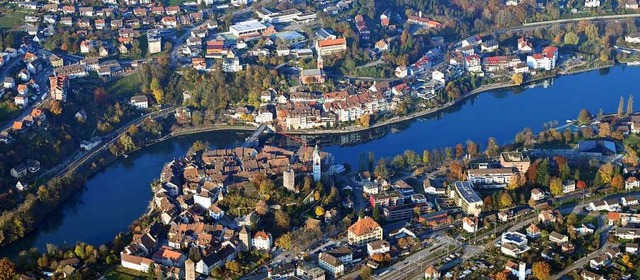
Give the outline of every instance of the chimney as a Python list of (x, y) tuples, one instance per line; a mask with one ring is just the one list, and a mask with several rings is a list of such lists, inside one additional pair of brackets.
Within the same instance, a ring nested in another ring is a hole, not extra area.
[(526, 276), (526, 263), (522, 262), (519, 262), (519, 272), (518, 274), (519, 280), (525, 280)]

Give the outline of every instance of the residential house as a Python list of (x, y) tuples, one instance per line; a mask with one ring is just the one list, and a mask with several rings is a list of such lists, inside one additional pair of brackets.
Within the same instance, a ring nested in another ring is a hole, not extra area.
[(640, 187), (640, 180), (639, 180), (635, 177), (631, 176), (633, 177), (629, 177), (625, 182), (625, 189), (628, 190), (634, 189)]
[(462, 229), (469, 233), (473, 233), (477, 231), (478, 229), (478, 227), (477, 218), (474, 218), (464, 217), (462, 223)]
[(636, 0), (622, 0), (622, 1), (624, 4), (625, 9), (632, 9), (637, 10), (639, 8), (638, 1)]
[(533, 44), (527, 38), (523, 37), (521, 37), (520, 39), (519, 37), (517, 44), (518, 52), (523, 54), (527, 54), (533, 52)]
[(567, 236), (559, 233), (555, 231), (552, 231), (549, 235), (549, 241), (559, 244), (569, 241)]
[(534, 239), (540, 236), (541, 232), (541, 231), (536, 225), (532, 223), (526, 230), (526, 235), (530, 238)]
[(339, 277), (344, 274), (344, 264), (337, 258), (327, 253), (320, 253), (318, 257), (318, 265), (327, 272), (329, 273), (334, 277)]
[(151, 267), (154, 262), (153, 260), (146, 258), (138, 256), (121, 253), (120, 255), (121, 257), (121, 266), (130, 269), (145, 273), (149, 271), (149, 267)]
[(383, 240), (376, 240), (378, 241), (374, 241), (367, 244), (367, 252), (369, 256), (373, 256), (375, 254), (384, 254), (389, 252), (390, 250), (390, 245), (387, 241)]
[(595, 8), (600, 7), (601, 2), (599, 1), (601, 0), (585, 0), (584, 5), (585, 8)]
[(548, 71), (554, 69), (556, 65), (556, 61), (558, 57), (558, 49), (553, 46), (549, 46), (544, 48), (542, 52), (540, 53), (527, 56), (527, 64), (533, 69), (542, 69)]
[(345, 38), (338, 38), (336, 39), (330, 39), (320, 40), (316, 41), (316, 51), (317, 51), (319, 55), (329, 55), (334, 53), (338, 53), (346, 50), (347, 47)]
[(545, 194), (540, 189), (536, 188), (535, 188), (531, 190), (531, 199), (535, 201), (539, 201), (544, 199), (545, 198)]
[(138, 95), (131, 97), (130, 102), (131, 104), (139, 109), (147, 109), (149, 105), (148, 102), (148, 97), (144, 95)]

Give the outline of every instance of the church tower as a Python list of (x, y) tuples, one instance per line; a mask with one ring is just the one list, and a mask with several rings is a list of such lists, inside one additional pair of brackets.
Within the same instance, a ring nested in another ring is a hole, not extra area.
[(313, 154), (313, 178), (315, 182), (316, 182), (320, 181), (321, 177), (321, 171), (322, 173), (321, 166), (322, 166), (321, 162), (321, 158), (319, 153), (319, 149), (317, 143), (316, 143)]

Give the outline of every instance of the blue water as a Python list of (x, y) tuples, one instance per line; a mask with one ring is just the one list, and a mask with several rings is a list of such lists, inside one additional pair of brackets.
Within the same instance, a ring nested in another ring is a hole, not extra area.
[[(358, 134), (335, 137), (325, 137), (320, 141), (322, 149), (333, 154), (337, 163), (350, 163), (353, 167), (358, 167), (359, 155), (373, 151), (377, 157), (390, 157), (409, 149), (419, 152), (423, 150), (455, 145), (470, 139), (484, 146), (489, 137), (495, 137), (501, 144), (513, 141), (516, 133), (527, 127), (540, 131), (544, 122), (556, 120), (562, 125), (566, 119), (575, 119), (580, 109), (586, 108), (595, 114), (600, 108), (609, 113), (616, 111), (620, 96), (627, 97), (639, 89), (635, 81), (640, 76), (640, 68), (619, 66), (613, 68), (562, 77), (554, 80), (550, 88), (539, 87), (531, 89), (503, 90), (483, 93), (436, 115)], [(175, 158), (183, 156), (195, 140), (209, 141), (212, 147), (230, 147), (238, 145), (247, 137), (247, 133), (225, 132), (213, 132), (175, 138), (134, 153), (127, 158), (119, 160), (88, 179), (85, 190), (52, 214), (45, 224), (33, 233), (18, 242), (0, 249), (0, 255), (15, 256), (19, 251), (35, 247), (43, 250), (48, 242), (57, 245), (70, 244), (80, 241), (98, 245), (112, 240), (117, 233), (125, 231), (132, 222), (145, 212), (151, 198), (150, 183), (159, 176), (163, 164)]]

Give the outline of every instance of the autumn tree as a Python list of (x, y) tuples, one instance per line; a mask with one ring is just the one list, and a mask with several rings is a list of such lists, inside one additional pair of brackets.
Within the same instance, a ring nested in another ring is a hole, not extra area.
[(614, 188), (618, 189), (622, 189), (625, 185), (624, 179), (623, 179), (622, 175), (618, 174), (614, 176), (611, 181), (611, 186)]
[(549, 186), (551, 191), (551, 194), (555, 196), (561, 195), (563, 193), (562, 186), (563, 188), (563, 183), (561, 178), (557, 177), (552, 177), (554, 178), (551, 178)]
[(466, 143), (466, 153), (473, 157), (477, 156), (479, 152), (478, 146), (475, 142), (471, 140), (467, 140)]
[(363, 280), (370, 280), (372, 275), (372, 271), (370, 267), (366, 265), (360, 269), (360, 278)]
[(499, 197), (499, 201), (500, 205), (501, 208), (505, 208), (513, 206), (513, 200), (511, 196), (506, 192), (502, 192)]
[(284, 234), (280, 236), (281, 237), (276, 240), (276, 245), (279, 247), (284, 249), (285, 250), (289, 250), (293, 247), (292, 238), (292, 233), (290, 232), (288, 232)]
[(598, 129), (598, 136), (601, 137), (607, 137), (611, 136), (611, 128), (610, 124), (606, 122), (603, 122), (599, 124)]
[(519, 188), (525, 185), (526, 183), (526, 177), (519, 173), (515, 173), (517, 174), (513, 174), (510, 178), (509, 183), (506, 188), (509, 190), (514, 190)]
[(614, 176), (614, 168), (613, 164), (609, 163), (608, 163), (601, 165), (600, 168), (599, 167), (597, 174), (599, 176), (600, 182), (598, 183), (606, 184), (610, 184)]
[(573, 32), (569, 32), (565, 34), (564, 39), (564, 44), (569, 45), (577, 45), (579, 42), (579, 37)]
[(567, 220), (567, 224), (570, 225), (574, 225), (578, 222), (577, 215), (574, 213), (570, 213), (572, 214), (568, 215)]
[(586, 182), (582, 180), (578, 180), (576, 184), (576, 188), (580, 189), (578, 190), (583, 190), (587, 188), (587, 186)]
[(521, 85), (523, 83), (524, 79), (524, 77), (522, 73), (514, 73), (512, 76), (512, 83), (517, 86)]
[(496, 139), (492, 137), (491, 137), (488, 139), (486, 151), (485, 152), (488, 157), (493, 157), (497, 156), (499, 149)]
[(425, 165), (429, 165), (431, 162), (430, 152), (428, 150), (424, 150), (422, 156), (422, 164)]
[(587, 110), (585, 109), (581, 109), (577, 120), (580, 125), (586, 125), (590, 124), (592, 120), (592, 116), (590, 112)]
[(362, 114), (359, 119), (360, 125), (361, 125), (366, 128), (368, 128), (370, 126), (371, 116), (368, 114)]
[(282, 229), (287, 229), (287, 231), (290, 227), (290, 218), (288, 214), (286, 212), (282, 211), (278, 211), (275, 213), (275, 217), (276, 225)]
[(464, 167), (462, 162), (458, 161), (452, 161), (449, 167), (452, 177), (458, 180), (463, 180), (464, 178)]
[(630, 95), (627, 102), (627, 115), (629, 115), (633, 114), (633, 105), (634, 99), (633, 95)]
[(565, 157), (561, 156), (557, 156), (553, 157), (553, 159), (556, 164), (558, 168), (560, 178), (564, 180), (569, 178), (571, 176), (570, 172), (571, 174), (570, 168), (568, 164), (568, 160)]
[(51, 102), (49, 110), (51, 113), (57, 116), (61, 115), (62, 113), (62, 104), (60, 101), (56, 100), (55, 100)]
[(4, 258), (0, 259), (0, 280), (8, 280), (13, 279), (17, 272), (16, 271), (16, 267), (15, 263), (5, 256)]
[(458, 143), (455, 148), (455, 157), (456, 159), (460, 159), (463, 156), (464, 152), (464, 148), (462, 144), (460, 143)]
[(257, 203), (256, 201), (255, 210), (257, 214), (263, 216), (264, 214), (265, 216), (268, 211), (268, 206), (265, 200), (259, 200)]
[(385, 178), (385, 179), (388, 178), (389, 174), (387, 167), (386, 162), (383, 158), (380, 158), (374, 170), (374, 174), (376, 177)]
[(164, 99), (164, 91), (162, 87), (158, 78), (153, 78), (150, 84), (150, 87), (152, 91), (153, 95), (155, 99), (158, 104), (162, 104), (162, 103)]
[(238, 273), (240, 273), (242, 268), (241, 267), (240, 263), (238, 261), (232, 260), (234, 261), (229, 261), (225, 263), (225, 268), (230, 271), (237, 274)]
[(533, 263), (532, 268), (532, 273), (535, 278), (539, 280), (547, 280), (550, 278), (551, 268), (549, 264), (547, 262), (543, 261), (538, 261)]
[(497, 280), (508, 280), (508, 275), (504, 272), (498, 272), (497, 274), (496, 272), (494, 279)]
[(325, 211), (323, 207), (322, 206), (318, 206), (315, 208), (315, 212), (316, 216), (321, 217), (325, 215)]

